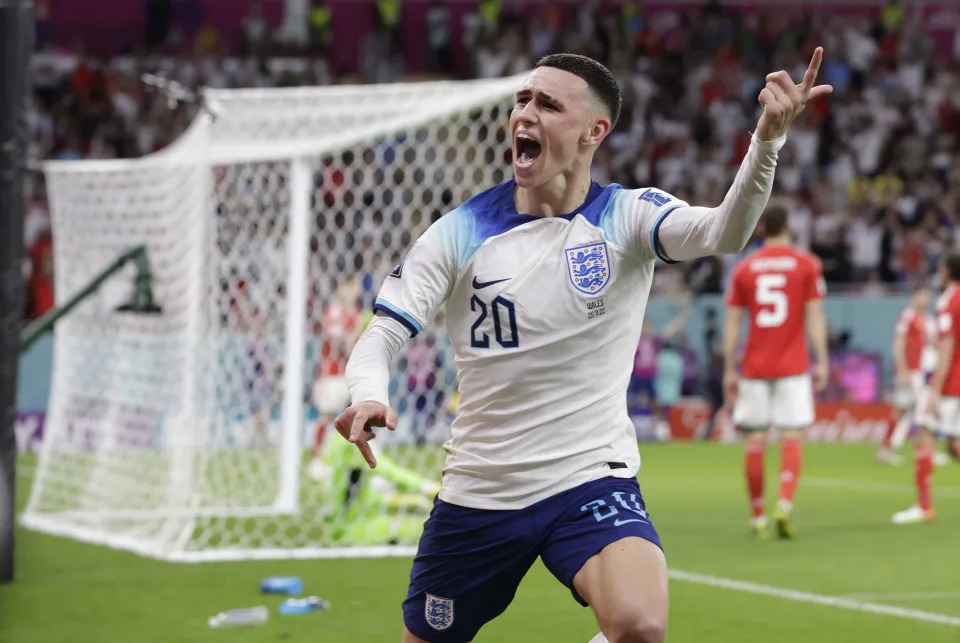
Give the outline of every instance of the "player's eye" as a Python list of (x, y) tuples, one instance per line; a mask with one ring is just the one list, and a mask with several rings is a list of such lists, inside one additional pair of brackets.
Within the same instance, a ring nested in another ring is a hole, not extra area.
[(548, 102), (544, 102), (543, 104), (544, 108), (545, 108), (552, 111), (558, 111), (558, 108), (553, 104)]
[(519, 106), (525, 105), (529, 102), (529, 98), (523, 97), (525, 98), (518, 98), (516, 101), (516, 105)]

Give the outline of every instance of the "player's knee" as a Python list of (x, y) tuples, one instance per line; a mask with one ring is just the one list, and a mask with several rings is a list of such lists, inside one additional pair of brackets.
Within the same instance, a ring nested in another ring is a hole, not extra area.
[(918, 446), (929, 447), (933, 448), (936, 444), (936, 436), (929, 428), (921, 427), (917, 432), (915, 440)]
[(666, 615), (660, 616), (647, 613), (634, 613), (615, 620), (604, 629), (604, 634), (610, 643), (662, 643), (666, 637), (667, 622)]

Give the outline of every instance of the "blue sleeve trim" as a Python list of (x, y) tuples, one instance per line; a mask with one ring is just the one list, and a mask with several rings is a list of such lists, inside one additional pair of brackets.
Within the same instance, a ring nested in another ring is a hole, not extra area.
[(675, 210), (684, 206), (676, 205), (661, 213), (651, 230), (650, 237), (650, 242), (651, 248), (657, 257), (666, 264), (674, 264), (680, 262), (669, 259), (663, 251), (659, 241), (659, 228), (668, 215)]
[(415, 336), (424, 328), (413, 317), (401, 310), (382, 298), (378, 298), (373, 307), (374, 311), (383, 313), (399, 322), (411, 332), (411, 337)]

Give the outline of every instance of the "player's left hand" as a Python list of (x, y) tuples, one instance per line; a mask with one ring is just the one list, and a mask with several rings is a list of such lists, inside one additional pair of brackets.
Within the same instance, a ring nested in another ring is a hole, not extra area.
[(759, 95), (758, 100), (765, 110), (758, 122), (755, 133), (758, 139), (766, 141), (776, 140), (785, 134), (788, 127), (810, 101), (831, 93), (834, 88), (830, 85), (814, 85), (823, 56), (823, 47), (817, 47), (813, 55), (807, 70), (804, 75), (802, 83), (798, 85), (794, 83), (787, 72), (783, 70), (766, 75), (766, 85)]
[(823, 391), (827, 385), (829, 377), (828, 365), (825, 363), (816, 363), (814, 366), (812, 375), (814, 391), (818, 393)]

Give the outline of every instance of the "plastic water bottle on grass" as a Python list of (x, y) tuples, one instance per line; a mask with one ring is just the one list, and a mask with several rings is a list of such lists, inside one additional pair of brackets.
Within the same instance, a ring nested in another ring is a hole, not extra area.
[(267, 607), (262, 605), (254, 607), (229, 610), (218, 614), (210, 618), (208, 622), (211, 628), (219, 628), (262, 625), (267, 622), (269, 615), (269, 611)]

